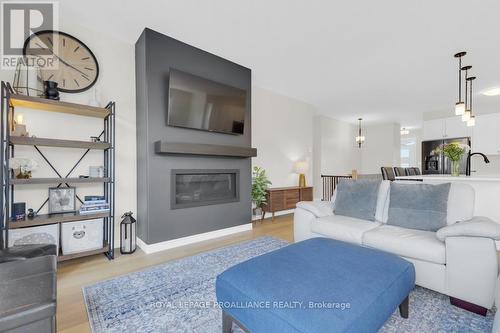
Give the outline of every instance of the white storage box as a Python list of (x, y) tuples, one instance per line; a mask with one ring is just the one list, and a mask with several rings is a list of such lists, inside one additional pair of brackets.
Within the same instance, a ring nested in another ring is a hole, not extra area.
[(61, 226), (61, 232), (62, 252), (64, 255), (103, 248), (103, 219), (94, 219), (91, 220), (63, 223)]
[[(57, 247), (57, 254), (59, 251), (59, 229), (57, 224), (34, 227), (14, 229), (9, 229), (9, 240), (8, 245), (11, 246), (31, 244), (55, 244)], [(13, 224), (16, 222), (10, 222)]]

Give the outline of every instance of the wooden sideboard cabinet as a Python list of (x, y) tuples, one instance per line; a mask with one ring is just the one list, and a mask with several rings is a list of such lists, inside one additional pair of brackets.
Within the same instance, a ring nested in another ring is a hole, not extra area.
[(266, 212), (272, 213), (272, 220), (274, 220), (274, 213), (278, 211), (289, 210), (295, 208), (297, 203), (301, 201), (313, 201), (313, 187), (304, 187), (292, 186), (294, 187), (289, 187), (269, 188), (267, 191), (267, 203), (263, 207), (262, 220), (264, 219)]

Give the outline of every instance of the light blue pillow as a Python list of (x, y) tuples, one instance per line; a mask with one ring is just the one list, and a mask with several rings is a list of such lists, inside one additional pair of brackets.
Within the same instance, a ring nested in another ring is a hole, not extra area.
[(448, 199), (451, 183), (440, 184), (436, 185), (426, 184), (405, 184), (392, 182), (390, 190), (390, 198), (388, 219), (387, 224), (411, 229), (415, 229), (427, 231), (435, 231), (447, 225), (447, 209)]
[(372, 221), (375, 221), (375, 217), (378, 193), (381, 182), (380, 180), (358, 180), (344, 179), (339, 182), (336, 191), (337, 191), (334, 206), (334, 212), (336, 215), (340, 215)]

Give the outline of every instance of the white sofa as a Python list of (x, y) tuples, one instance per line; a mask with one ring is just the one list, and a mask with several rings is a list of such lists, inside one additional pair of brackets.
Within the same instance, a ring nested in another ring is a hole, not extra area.
[(421, 286), (489, 309), (493, 306), (495, 289), (498, 273), (498, 260), (495, 240), (500, 239), (500, 225), (486, 218), (473, 217), (475, 192), (470, 185), (461, 183), (452, 183), (448, 199), (447, 226), (435, 232), (416, 230), (387, 225), (390, 196), (390, 181), (383, 181), (380, 187), (377, 200), (376, 221), (369, 221), (333, 214), (335, 193), (330, 201), (299, 202), (294, 213), (294, 236), (296, 242), (313, 237), (326, 237), (394, 253), (413, 263), (416, 270), (416, 283)]

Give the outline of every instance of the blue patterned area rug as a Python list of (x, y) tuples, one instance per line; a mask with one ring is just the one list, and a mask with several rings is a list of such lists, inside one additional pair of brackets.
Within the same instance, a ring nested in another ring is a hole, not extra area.
[[(254, 240), (214, 250), (94, 284), (83, 288), (91, 328), (94, 333), (107, 332), (187, 332), (221, 333), (221, 312), (215, 302), (215, 279), (218, 274), (230, 267), (251, 258), (287, 246), (287, 242), (269, 237), (263, 237)], [(402, 319), (396, 311), (380, 331), (393, 333), (400, 332), (491, 332), (493, 316), (490, 312), (487, 317), (482, 317), (450, 305), (447, 296), (419, 287), (410, 294), (410, 319)], [(236, 326), (234, 332), (242, 332)]]

